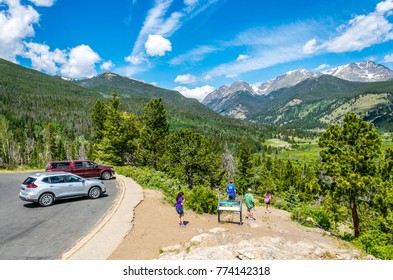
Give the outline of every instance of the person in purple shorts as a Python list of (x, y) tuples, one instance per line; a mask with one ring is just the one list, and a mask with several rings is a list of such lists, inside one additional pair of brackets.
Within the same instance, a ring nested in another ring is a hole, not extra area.
[(183, 205), (185, 201), (184, 197), (184, 193), (183, 192), (179, 192), (176, 198), (176, 211), (179, 215), (179, 226), (184, 227), (185, 227), (184, 220), (184, 212)]

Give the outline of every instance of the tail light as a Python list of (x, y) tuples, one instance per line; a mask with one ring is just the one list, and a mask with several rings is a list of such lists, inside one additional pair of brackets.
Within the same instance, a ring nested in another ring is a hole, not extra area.
[(26, 188), (37, 188), (38, 186), (33, 183), (31, 183), (27, 185)]

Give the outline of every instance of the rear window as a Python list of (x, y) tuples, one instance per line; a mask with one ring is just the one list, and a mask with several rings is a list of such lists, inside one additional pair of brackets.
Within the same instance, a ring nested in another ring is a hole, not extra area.
[(27, 178), (27, 180), (26, 178), (22, 184), (26, 185), (34, 183), (36, 180), (36, 178), (30, 177)]

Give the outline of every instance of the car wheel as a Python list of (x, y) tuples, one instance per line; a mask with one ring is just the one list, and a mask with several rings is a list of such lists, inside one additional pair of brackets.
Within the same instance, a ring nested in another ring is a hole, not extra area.
[(46, 207), (52, 205), (54, 202), (54, 196), (50, 193), (44, 193), (44, 194), (40, 196), (39, 200), (39, 204), (44, 207)]
[(98, 187), (92, 187), (89, 191), (89, 193), (88, 194), (91, 199), (96, 199), (100, 197), (101, 195), (101, 189)]
[(101, 174), (101, 178), (104, 180), (109, 180), (111, 177), (111, 173), (109, 171), (105, 171)]

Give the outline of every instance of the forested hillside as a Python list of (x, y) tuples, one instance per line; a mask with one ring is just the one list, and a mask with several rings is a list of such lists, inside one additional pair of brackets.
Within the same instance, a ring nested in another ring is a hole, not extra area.
[(37, 71), (25, 68), (13, 63), (0, 59), (0, 138), (2, 142), (2, 147), (0, 151), (0, 166), (4, 168), (14, 168), (20, 166), (43, 167), (50, 159), (71, 158), (85, 158), (90, 156), (93, 142), (92, 122), (91, 117), (94, 105), (98, 100), (105, 102), (111, 97), (112, 91), (117, 90), (121, 98), (120, 109), (133, 114), (137, 119), (142, 113), (144, 107), (151, 98), (161, 98), (167, 108), (168, 120), (171, 124), (171, 130), (176, 130), (184, 128), (191, 128), (208, 136), (222, 149), (227, 145), (232, 149), (236, 149), (235, 143), (239, 142), (242, 137), (246, 136), (253, 145), (260, 147), (264, 140), (278, 134), (286, 135), (273, 127), (238, 121), (220, 116), (193, 99), (184, 98), (179, 92), (162, 89), (130, 79), (107, 73), (90, 80), (83, 80), (80, 84), (90, 83), (91, 89), (82, 87), (58, 77), (49, 76)]

